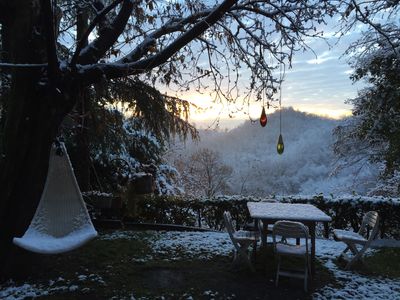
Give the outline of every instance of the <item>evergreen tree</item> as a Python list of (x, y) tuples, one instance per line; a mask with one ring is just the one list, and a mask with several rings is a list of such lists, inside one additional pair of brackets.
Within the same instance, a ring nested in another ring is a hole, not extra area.
[[(360, 40), (350, 46), (347, 53), (353, 55), (352, 64), (354, 71), (352, 77), (354, 81), (366, 80), (367, 86), (359, 92), (358, 96), (347, 101), (353, 105), (353, 117), (337, 128), (335, 132), (337, 139), (334, 150), (344, 160), (344, 164), (360, 163), (366, 159), (382, 165), (381, 172), (383, 181), (389, 183), (392, 187), (397, 181), (397, 189), (390, 188), (391, 195), (400, 195), (398, 175), (400, 168), (400, 23), (398, 17), (400, 6), (398, 1), (376, 1), (369, 6), (362, 5), (353, 0), (347, 9), (347, 18), (354, 20), (354, 22), (347, 23), (351, 26), (360, 22), (366, 25), (367, 29)], [(374, 188), (373, 193), (378, 194), (380, 189)], [(345, 160), (349, 157), (353, 157), (352, 161)], [(385, 186), (379, 182), (378, 186)]]

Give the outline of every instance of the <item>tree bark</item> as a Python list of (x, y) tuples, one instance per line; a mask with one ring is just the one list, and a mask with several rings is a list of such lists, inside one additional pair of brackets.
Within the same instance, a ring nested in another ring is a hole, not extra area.
[[(76, 103), (76, 111), (80, 116), (78, 120), (80, 127), (76, 129), (76, 134), (74, 138), (77, 146), (77, 151), (71, 157), (72, 163), (76, 172), (77, 180), (82, 191), (88, 191), (90, 184), (90, 169), (91, 165), (90, 161), (89, 140), (90, 139), (88, 130), (90, 114), (91, 102), (90, 96), (88, 88), (82, 88), (80, 92), (77, 94)], [(82, 46), (86, 46), (88, 43), (87, 37), (85, 41), (85, 34), (88, 29), (88, 24), (89, 18), (88, 13), (80, 8), (77, 8), (77, 22), (76, 26), (77, 30), (77, 40), (80, 41)]]
[[(43, 70), (15, 70), (11, 75), (11, 86), (7, 106), (7, 113), (3, 133), (3, 147), (0, 159), (0, 264), (0, 277), (4, 279), (16, 274), (25, 272), (22, 267), (30, 265), (20, 257), (24, 252), (13, 246), (12, 239), (16, 236), (22, 236), (29, 225), (35, 211), (41, 195), (47, 173), (49, 155), (51, 145), (57, 133), (58, 127), (69, 109), (66, 99), (69, 99), (68, 95), (57, 93), (54, 87), (50, 87), (40, 82), (45, 75)], [(46, 61), (46, 42), (41, 31), (43, 28), (40, 2), (31, 0), (29, 5), (23, 0), (13, 2), (17, 9), (14, 18), (10, 21), (2, 25), (5, 33), (4, 37), (8, 38), (8, 55), (10, 63), (42, 63)], [(23, 264), (18, 266), (19, 262)]]

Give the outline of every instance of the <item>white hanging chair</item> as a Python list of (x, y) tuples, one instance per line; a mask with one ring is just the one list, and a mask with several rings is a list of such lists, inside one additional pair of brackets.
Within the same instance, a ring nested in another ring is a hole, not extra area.
[(58, 147), (60, 153), (57, 153), (57, 147), (53, 144), (50, 155), (48, 174), (42, 195), (37, 209), (29, 227), (23, 236), (19, 238), (15, 237), (13, 243), (29, 251), (44, 254), (54, 254), (66, 252), (77, 248), (97, 236), (97, 232), (92, 223), (75, 177), (70, 160), (63, 142)]

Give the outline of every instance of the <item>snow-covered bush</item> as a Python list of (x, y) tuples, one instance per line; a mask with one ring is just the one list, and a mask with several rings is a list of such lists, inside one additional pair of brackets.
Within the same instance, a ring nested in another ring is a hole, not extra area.
[[(90, 139), (89, 148), (91, 179), (90, 184), (94, 190), (117, 193), (126, 188), (127, 184), (138, 176), (143, 173), (152, 175), (155, 183), (155, 194), (161, 194), (174, 195), (180, 193), (179, 180), (176, 169), (164, 163), (161, 156), (164, 150), (164, 142), (155, 136), (151, 131), (144, 128), (142, 120), (137, 117), (126, 118), (119, 110), (106, 109), (102, 109), (101, 113), (96, 114), (95, 124), (89, 128), (89, 133)], [(78, 164), (82, 161), (80, 150), (76, 143), (76, 131), (80, 131), (80, 127), (74, 127), (66, 137), (73, 165)]]
[[(364, 213), (371, 210), (378, 211), (380, 218), (380, 234), (395, 237), (400, 237), (400, 199), (396, 198), (352, 196), (332, 198), (321, 195), (309, 196), (287, 196), (262, 198), (256, 197), (235, 195), (237, 196), (222, 196), (214, 198), (197, 198), (161, 196), (146, 196), (135, 199), (135, 221), (149, 223), (174, 224), (190, 226), (198, 226), (220, 230), (224, 228), (223, 217), (223, 212), (226, 210), (230, 211), (233, 218), (237, 222), (237, 226), (242, 226), (251, 220), (249, 214), (247, 207), (247, 201), (277, 201), (291, 203), (309, 203), (314, 205), (333, 218), (329, 224), (329, 228), (353, 228), (353, 230), (358, 230)], [(319, 234), (324, 233), (320, 230)]]
[(363, 81), (367, 83), (366, 87), (358, 92), (356, 97), (347, 101), (353, 105), (353, 116), (347, 123), (336, 130), (336, 136), (335, 151), (344, 162), (342, 165), (360, 164), (366, 160), (381, 164), (380, 179), (368, 194), (380, 194), (400, 197), (400, 187), (398, 177), (400, 169), (400, 37), (400, 22), (396, 14), (400, 11), (399, 1), (383, 1), (372, 1), (370, 6), (364, 8), (369, 13), (363, 14), (353, 5), (349, 11), (355, 13), (357, 22), (347, 24), (350, 28), (356, 24), (363, 23), (366, 29), (358, 40), (348, 47), (347, 53), (352, 55), (351, 64), (354, 70), (351, 78), (355, 81)]

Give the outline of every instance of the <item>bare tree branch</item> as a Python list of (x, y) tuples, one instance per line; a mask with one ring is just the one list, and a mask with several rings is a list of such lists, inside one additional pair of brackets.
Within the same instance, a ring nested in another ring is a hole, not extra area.
[(0, 61), (0, 68), (1, 70), (10, 72), (14, 69), (36, 69), (47, 68), (48, 66), (48, 64), (19, 64), (5, 63), (1, 63)]
[[(71, 61), (71, 65), (74, 66), (76, 62), (80, 64), (88, 64), (97, 62), (110, 48), (116, 42), (123, 31), (130, 16), (132, 12), (134, 5), (133, 1), (127, 0), (123, 0), (123, 3), (119, 13), (115, 18), (110, 26), (102, 30), (100, 36), (83, 49), (80, 51), (78, 46), (76, 53), (79, 53), (78, 58)], [(101, 19), (100, 17), (89, 26), (88, 32), (81, 40), (83, 44), (88, 35), (93, 29), (92, 27), (96, 25)], [(111, 9), (108, 7), (102, 11), (106, 10), (110, 11)], [(113, 2), (114, 7), (119, 3)], [(102, 13), (98, 15), (106, 15)], [(115, 1), (119, 2), (120, 0)]]
[(113, 9), (120, 3), (124, 0), (116, 0), (97, 14), (97, 15), (93, 20), (89, 26), (86, 32), (78, 42), (78, 44), (74, 54), (72, 57), (71, 62), (71, 66), (75, 66), (79, 57), (79, 55), (83, 47), (87, 46), (86, 45), (87, 40), (90, 34), (94, 29), (95, 27), (102, 19), (104, 17)]
[(55, 37), (54, 26), (54, 20), (53, 9), (51, 4), (51, 0), (42, 0), (42, 6), (44, 17), (45, 26), (44, 27), (46, 38), (47, 48), (47, 52), (48, 68), (47, 68), (49, 80), (50, 83), (54, 84), (59, 76), (60, 72), (58, 59), (57, 54)]
[(152, 69), (163, 64), (170, 58), (180, 49), (195, 39), (207, 30), (211, 26), (215, 24), (237, 1), (233, 0), (225, 0), (210, 13), (207, 17), (200, 21), (191, 28), (185, 32), (173, 42), (158, 53), (148, 58), (136, 62), (120, 64), (114, 63), (109, 63), (86, 66), (82, 66), (78, 71), (79, 77), (83, 79), (86, 82), (95, 82), (104, 76), (108, 78), (114, 78), (136, 74)]
[(384, 30), (383, 31), (380, 24), (376, 24), (370, 20), (366, 14), (362, 11), (360, 7), (355, 0), (353, 0), (352, 3), (354, 6), (357, 12), (357, 17), (356, 15), (357, 20), (369, 25), (385, 39), (389, 44), (396, 55), (398, 55), (398, 51), (396, 45), (393, 44), (391, 39)]
[(175, 32), (183, 31), (185, 25), (190, 24), (210, 14), (211, 10), (206, 10), (199, 13), (194, 14), (186, 18), (177, 20), (173, 19), (159, 29), (153, 32), (146, 37), (143, 42), (139, 44), (136, 48), (124, 57), (117, 62), (121, 63), (127, 63), (136, 61), (146, 53), (150, 47), (154, 44), (156, 40), (164, 35), (169, 34)]

